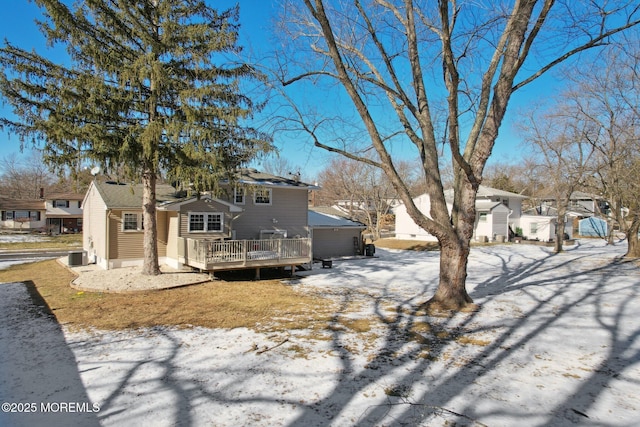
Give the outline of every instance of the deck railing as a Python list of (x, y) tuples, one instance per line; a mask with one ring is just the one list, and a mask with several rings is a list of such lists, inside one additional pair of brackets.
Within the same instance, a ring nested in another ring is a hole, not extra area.
[(184, 250), (179, 251), (179, 255), (185, 264), (206, 270), (219, 270), (239, 268), (263, 267), (289, 265), (297, 265), (311, 262), (311, 238), (303, 238), (258, 240), (229, 240), (225, 241), (217, 240), (182, 238)]

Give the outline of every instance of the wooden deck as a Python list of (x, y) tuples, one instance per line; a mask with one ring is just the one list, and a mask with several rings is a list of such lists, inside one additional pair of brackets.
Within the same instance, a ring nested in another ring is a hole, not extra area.
[(311, 238), (256, 240), (215, 240), (184, 238), (179, 238), (179, 261), (186, 265), (205, 271), (218, 271), (256, 268), (258, 274), (260, 268), (287, 266), (295, 266), (312, 262), (311, 245)]

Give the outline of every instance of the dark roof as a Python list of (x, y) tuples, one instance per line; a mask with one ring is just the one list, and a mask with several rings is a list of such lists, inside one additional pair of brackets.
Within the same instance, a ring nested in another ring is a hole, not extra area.
[(44, 200), (36, 199), (18, 199), (0, 198), (0, 210), (28, 210), (32, 211), (45, 210), (45, 205)]
[(83, 200), (84, 196), (84, 194), (72, 193), (48, 193), (50, 194), (45, 194), (45, 199), (48, 200)]
[[(107, 181), (107, 182), (94, 181), (94, 184), (108, 208), (127, 208), (142, 209), (143, 184), (125, 184)], [(161, 184), (156, 185), (156, 195), (157, 203), (161, 203), (180, 200), (182, 198), (175, 188), (169, 185)]]
[(284, 186), (311, 189), (319, 188), (317, 186), (302, 182), (294, 175), (290, 178), (281, 177), (258, 171), (255, 169), (239, 169), (236, 175), (239, 182), (243, 184), (252, 185), (258, 185), (274, 187)]

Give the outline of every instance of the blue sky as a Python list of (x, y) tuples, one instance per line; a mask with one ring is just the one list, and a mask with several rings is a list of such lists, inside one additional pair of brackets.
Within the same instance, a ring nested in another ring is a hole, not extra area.
[[(26, 0), (4, 0), (3, 5), (3, 13), (0, 17), (0, 35), (3, 41), (7, 40), (24, 49), (34, 49), (40, 53), (47, 47), (33, 20), (39, 16), (39, 8)], [(242, 0), (240, 4), (241, 28), (241, 43), (249, 57), (260, 57), (263, 52), (269, 49), (268, 43), (271, 31), (270, 24), (275, 11), (271, 2), (264, 0)], [(536, 86), (527, 87), (516, 94), (509, 108), (507, 119), (501, 129), (490, 163), (517, 162), (522, 155), (519, 138), (512, 128), (513, 121), (517, 119), (518, 111), (526, 106), (532, 96), (537, 96), (551, 89), (541, 83)], [(291, 139), (283, 135), (276, 135), (274, 142), (280, 152), (280, 156), (287, 160), (289, 164), (301, 171), (305, 179), (315, 179), (318, 171), (327, 165), (330, 154), (321, 149), (315, 148), (309, 143)], [(25, 155), (19, 153), (19, 139), (3, 130), (0, 134), (0, 160), (13, 153), (21, 157)], [(223, 8), (235, 4), (234, 0), (217, 0), (216, 7)], [(0, 115), (11, 115), (10, 107), (0, 104)]]

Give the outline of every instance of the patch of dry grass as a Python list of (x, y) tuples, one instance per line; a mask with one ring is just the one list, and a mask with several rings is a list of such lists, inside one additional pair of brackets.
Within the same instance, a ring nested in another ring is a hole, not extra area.
[(436, 242), (427, 242), (412, 240), (403, 240), (392, 238), (385, 238), (374, 241), (376, 247), (391, 249), (411, 250), (418, 251), (439, 251), (439, 244)]
[(17, 250), (40, 249), (46, 248), (49, 249), (66, 249), (74, 247), (82, 247), (82, 234), (61, 234), (63, 235), (45, 237), (46, 241), (36, 242), (0, 242), (0, 249)]
[(54, 260), (29, 264), (22, 264), (0, 271), (0, 283), (32, 281), (60, 323), (76, 328), (92, 328), (112, 330), (158, 326), (162, 325), (183, 327), (198, 326), (213, 328), (229, 328), (246, 327), (251, 329), (272, 331), (311, 328), (325, 328), (337, 307), (330, 300), (298, 291), (279, 280), (243, 281), (232, 282), (216, 281), (186, 287), (129, 294), (79, 292), (68, 285), (74, 276), (69, 270)]

